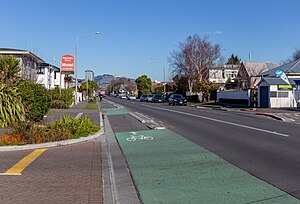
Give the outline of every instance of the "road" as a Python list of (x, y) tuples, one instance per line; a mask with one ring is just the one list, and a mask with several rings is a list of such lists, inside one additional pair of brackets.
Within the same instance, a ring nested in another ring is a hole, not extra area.
[(122, 100), (110, 97), (108, 99), (122, 105), (132, 111), (142, 113), (161, 123), (171, 130), (202, 147), (216, 154), (236, 166), (265, 181), (273, 185), (295, 197), (300, 198), (300, 164), (299, 160), (300, 156), (300, 142), (299, 125), (277, 121), (273, 119), (248, 113), (233, 111), (227, 111), (208, 109), (198, 109), (194, 107), (176, 106), (170, 106), (166, 103), (162, 104), (156, 104), (143, 102)]

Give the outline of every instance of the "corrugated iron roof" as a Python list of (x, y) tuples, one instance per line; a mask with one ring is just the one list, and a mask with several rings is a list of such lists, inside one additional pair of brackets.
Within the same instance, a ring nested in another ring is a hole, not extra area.
[(294, 61), (290, 63), (285, 64), (272, 69), (268, 71), (262, 73), (261, 75), (264, 76), (276, 76), (275, 71), (281, 69), (279, 70), (283, 70), (286, 74), (300, 74), (300, 59), (295, 61)]
[(257, 76), (261, 74), (261, 73), (269, 70), (279, 66), (279, 65), (275, 63), (265, 62), (243, 62), (245, 68), (247, 72), (250, 77), (255, 76)]

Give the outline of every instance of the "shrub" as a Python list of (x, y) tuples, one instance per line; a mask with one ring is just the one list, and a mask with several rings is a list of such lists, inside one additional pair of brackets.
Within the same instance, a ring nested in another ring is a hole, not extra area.
[(51, 108), (60, 109), (64, 109), (66, 106), (63, 100), (54, 100), (52, 101), (51, 102)]
[(32, 121), (40, 121), (47, 113), (50, 107), (47, 91), (44, 87), (38, 84), (35, 84), (31, 82), (25, 81), (23, 81), (19, 83), (18, 88), (20, 94), (22, 98), (23, 104), (25, 105), (26, 109), (25, 108), (27, 119), (28, 119)]
[(48, 94), (51, 101), (51, 108), (67, 109), (68, 108), (71, 106), (74, 100), (73, 94), (74, 90), (74, 88), (64, 89), (60, 89), (56, 87), (55, 89), (51, 90), (49, 90)]
[(0, 127), (4, 127), (12, 125), (16, 122), (25, 120), (25, 113), (23, 104), (20, 96), (17, 92), (17, 88), (9, 87), (5, 84), (1, 84), (0, 87)]
[(44, 127), (39, 126), (34, 124), (30, 122), (19, 122), (14, 128), (12, 132), (6, 133), (0, 136), (0, 144), (7, 145), (11, 145), (32, 144), (37, 143), (58, 141), (68, 139), (74, 138), (78, 138), (96, 133), (100, 129), (86, 116), (80, 119), (72, 118), (68, 116), (64, 116), (63, 118), (57, 121), (53, 121), (53, 122)]
[(58, 129), (64, 127), (68, 130), (69, 130), (73, 137), (74, 138), (78, 138), (92, 134), (96, 133), (99, 129), (99, 127), (97, 126), (86, 116), (80, 119), (72, 118), (69, 116), (64, 116), (61, 120), (50, 123), (49, 126), (52, 129)]
[(20, 145), (24, 144), (23, 137), (21, 135), (9, 132), (5, 132), (7, 133), (2, 134), (0, 140), (2, 144), (7, 146), (12, 145)]

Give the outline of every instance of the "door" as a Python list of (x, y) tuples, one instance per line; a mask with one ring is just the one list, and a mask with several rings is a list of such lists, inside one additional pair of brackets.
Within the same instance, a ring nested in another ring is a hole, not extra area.
[(259, 87), (260, 91), (260, 107), (263, 108), (269, 108), (269, 99), (270, 101), (269, 92), (269, 87), (267, 86), (261, 86)]

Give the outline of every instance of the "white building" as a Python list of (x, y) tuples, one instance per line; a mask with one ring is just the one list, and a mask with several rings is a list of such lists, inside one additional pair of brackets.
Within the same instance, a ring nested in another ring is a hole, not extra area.
[[(295, 61), (285, 64), (260, 74), (261, 79), (258, 85), (258, 106), (264, 108), (270, 108), (293, 107), (297, 107), (300, 102), (300, 59)], [(276, 70), (280, 70), (284, 71), (288, 79), (289, 83), (280, 78), (276, 76)]]
[(217, 66), (210, 67), (209, 70), (209, 81), (219, 85), (222, 90), (229, 79), (233, 80), (236, 77), (241, 66), (239, 65), (215, 65)]
[(37, 79), (36, 83), (39, 84), (43, 85), (45, 88), (49, 89), (53, 89), (56, 87), (60, 87), (63, 89), (67, 88), (66, 85), (64, 78), (65, 78), (65, 74), (61, 74), (59, 68), (53, 65), (46, 63), (42, 63), (38, 65), (37, 72)]
[(94, 81), (94, 72), (91, 70), (85, 70), (85, 80), (88, 81)]
[(29, 51), (25, 50), (12, 49), (8, 48), (0, 48), (0, 55), (4, 55), (9, 56), (9, 55), (13, 56), (21, 62), (19, 64), (21, 69), (20, 73), (21, 77), (32, 82), (35, 82), (37, 79), (37, 74), (36, 69), (38, 68), (38, 64), (43, 63), (44, 63), (44, 60), (43, 60), (34, 54)]

